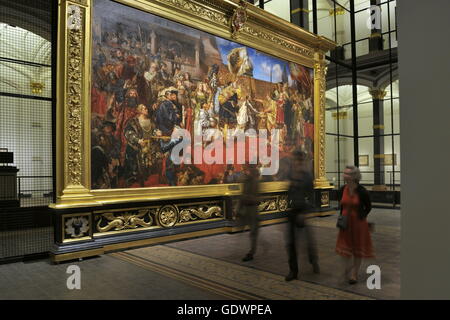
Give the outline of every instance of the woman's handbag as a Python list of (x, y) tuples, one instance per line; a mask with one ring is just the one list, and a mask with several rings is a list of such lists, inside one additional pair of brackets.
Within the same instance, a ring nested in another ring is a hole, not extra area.
[(343, 215), (339, 215), (338, 219), (337, 220), (337, 225), (336, 223), (337, 228), (342, 229), (340, 230), (345, 230), (347, 227), (348, 221), (348, 217)]

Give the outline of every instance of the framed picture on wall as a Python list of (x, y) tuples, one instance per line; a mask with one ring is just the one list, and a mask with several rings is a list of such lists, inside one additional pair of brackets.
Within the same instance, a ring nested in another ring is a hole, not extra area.
[(385, 166), (388, 166), (397, 165), (396, 156), (396, 154), (385, 154), (384, 163)]
[(304, 150), (311, 162), (310, 170), (316, 181), (315, 187), (328, 185), (324, 176), (324, 122), (326, 52), (336, 45), (330, 40), (299, 31), (257, 8), (232, 1), (197, 0), (192, 2), (159, 0), (103, 0), (75, 1), (79, 6), (68, 0), (60, 8), (62, 16), (68, 16), (69, 23), (62, 36), (58, 54), (62, 57), (59, 78), (67, 80), (57, 89), (66, 108), (59, 107), (58, 119), (64, 119), (58, 125), (58, 172), (63, 177), (58, 182), (58, 205), (74, 200), (77, 206), (87, 202), (98, 204), (140, 200), (178, 199), (183, 194), (192, 197), (221, 196), (240, 187), (229, 185), (238, 183), (246, 165), (252, 162), (267, 176), (267, 191), (287, 189), (288, 155), (295, 147)]
[(364, 167), (369, 166), (369, 155), (360, 155), (359, 158), (359, 165), (360, 167)]

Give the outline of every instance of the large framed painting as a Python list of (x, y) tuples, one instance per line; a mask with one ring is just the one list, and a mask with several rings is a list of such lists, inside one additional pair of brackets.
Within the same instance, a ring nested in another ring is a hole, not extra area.
[(57, 207), (92, 205), (144, 199), (168, 199), (225, 195), (239, 192), (239, 181), (247, 165), (252, 164), (260, 170), (265, 191), (285, 190), (291, 152), (295, 149), (302, 149), (308, 156), (316, 188), (328, 187), (324, 167), (324, 102), (326, 64), (323, 54), (335, 46), (331, 41), (311, 34), (245, 2), (231, 1), (214, 1), (156, 0), (141, 1), (131, 0), (67, 0), (60, 3), (58, 79), (57, 146)]

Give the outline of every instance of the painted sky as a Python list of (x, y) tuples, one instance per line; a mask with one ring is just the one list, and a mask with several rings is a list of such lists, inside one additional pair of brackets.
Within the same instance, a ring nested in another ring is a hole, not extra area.
[(222, 58), (222, 62), (226, 65), (228, 65), (227, 56), (230, 51), (235, 48), (244, 47), (247, 49), (247, 53), (253, 65), (253, 77), (260, 80), (275, 83), (282, 81), (282, 74), (284, 70), (288, 78), (289, 83), (291, 84), (290, 74), (288, 64), (288, 62), (279, 59), (260, 52), (255, 49), (244, 46), (244, 45), (233, 42), (217, 37), (215, 37), (217, 45), (219, 49)]

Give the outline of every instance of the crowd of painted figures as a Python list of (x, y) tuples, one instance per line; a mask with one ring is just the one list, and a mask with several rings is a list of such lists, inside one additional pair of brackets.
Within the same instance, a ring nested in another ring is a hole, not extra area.
[[(176, 165), (170, 159), (170, 150), (178, 142), (170, 139), (174, 128), (183, 128), (190, 132), (192, 137), (210, 132), (204, 140), (211, 141), (219, 135), (225, 136), (234, 130), (263, 129), (279, 129), (281, 158), (295, 147), (300, 147), (312, 153), (313, 133), (313, 111), (311, 86), (301, 91), (301, 85), (295, 82), (289, 86), (287, 82), (270, 83), (265, 96), (259, 97), (248, 87), (249, 76), (243, 75), (238, 77), (230, 72), (224, 64), (212, 64), (201, 79), (193, 79), (187, 69), (192, 70), (195, 58), (185, 56), (180, 47), (161, 42), (157, 50), (147, 43), (125, 34), (104, 32), (101, 41), (94, 41), (91, 96), (92, 180), (92, 189), (212, 184), (238, 182), (242, 167), (238, 165), (219, 165), (188, 164)], [(265, 181), (286, 179), (282, 169), (273, 177), (264, 176)]]

